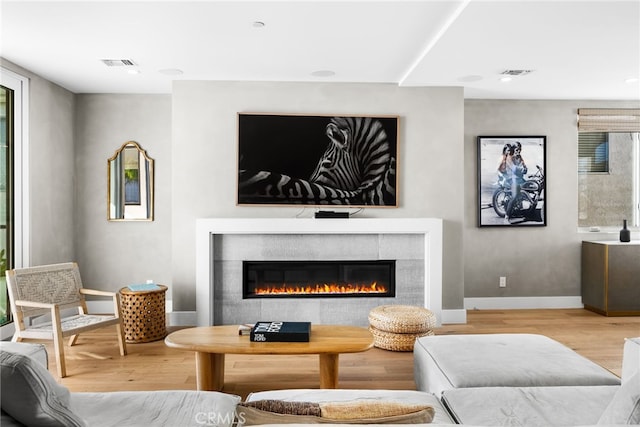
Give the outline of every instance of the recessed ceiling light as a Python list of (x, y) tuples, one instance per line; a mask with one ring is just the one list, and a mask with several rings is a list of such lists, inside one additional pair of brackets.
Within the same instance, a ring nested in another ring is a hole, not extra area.
[(335, 72), (330, 70), (318, 70), (311, 73), (311, 75), (315, 77), (331, 77), (335, 75)]
[(630, 84), (637, 83), (639, 80), (639, 78), (635, 77), (630, 77), (632, 78), (627, 78), (625, 81), (625, 83)]
[(129, 69), (128, 68), (127, 73), (132, 75), (136, 75), (141, 73), (141, 71), (137, 69)]
[(182, 75), (183, 73), (183, 71), (179, 69), (174, 68), (171, 68), (167, 69), (163, 69), (159, 70), (159, 73), (164, 75), (171, 76), (175, 76)]
[(252, 24), (253, 27), (256, 28), (261, 28), (265, 27), (266, 24), (264, 22), (260, 21), (254, 21)]
[(503, 76), (505, 77), (501, 77), (500, 80), (502, 82), (506, 82), (504, 83), (510, 82), (514, 79), (513, 78), (509, 76)]
[(533, 70), (513, 69), (508, 69), (501, 72), (502, 75), (509, 76), (522, 76), (530, 73), (534, 71)]
[(135, 66), (137, 65), (133, 60), (129, 59), (103, 59), (101, 60), (106, 66), (111, 67), (115, 67), (124, 66), (126, 67), (131, 66)]

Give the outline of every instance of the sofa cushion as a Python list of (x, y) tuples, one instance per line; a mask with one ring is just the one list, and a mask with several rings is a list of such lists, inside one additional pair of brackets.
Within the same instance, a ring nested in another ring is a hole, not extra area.
[(633, 377), (623, 383), (623, 384), (616, 393), (599, 419), (598, 424), (604, 425), (613, 424), (623, 424), (640, 425), (640, 373), (636, 373)]
[(71, 393), (71, 408), (86, 420), (87, 425), (92, 427), (129, 426), (211, 426), (228, 427), (234, 423), (236, 406), (242, 399), (238, 396), (225, 393), (209, 391), (179, 390), (168, 390), (166, 391), (133, 391), (111, 392), (77, 392)]
[(319, 403), (311, 402), (294, 402), (282, 400), (266, 399), (268, 400), (259, 400), (241, 403), (243, 407), (251, 407), (260, 410), (275, 413), (294, 415), (303, 415), (320, 416), (322, 415), (320, 405)]
[(427, 405), (435, 410), (432, 423), (441, 424), (454, 424), (454, 422), (442, 405), (438, 398), (432, 394), (413, 390), (390, 390), (356, 389), (290, 389), (288, 390), (275, 390), (251, 393), (246, 399), (248, 402), (267, 399), (271, 399), (284, 400), (294, 402), (315, 402), (320, 404), (330, 402), (355, 402), (363, 399), (371, 401), (375, 400), (383, 402), (396, 402), (404, 404)]
[(58, 384), (43, 365), (26, 355), (3, 350), (0, 354), (0, 397), (2, 410), (21, 423), (30, 426), (62, 426), (66, 427), (85, 426), (85, 422), (68, 408), (70, 396), (68, 389)]
[(522, 426), (570, 426), (595, 425), (608, 404), (616, 393), (618, 386), (554, 386), (552, 387), (493, 387), (453, 389), (444, 391), (442, 397), (443, 404), (448, 408), (456, 421), (461, 424), (495, 426), (499, 425)]
[(414, 375), (418, 389), (438, 394), (443, 390), (454, 388), (503, 386), (508, 387), (593, 385), (620, 385), (620, 379), (612, 373), (551, 338), (535, 334), (474, 334), (472, 335), (441, 335), (419, 338), (414, 347)]
[[(320, 404), (309, 402), (291, 402), (270, 400), (270, 405), (263, 405), (264, 401), (247, 402), (238, 406), (236, 412), (240, 424), (245, 425), (280, 424), (423, 424), (432, 422), (434, 412), (432, 408), (427, 405), (407, 405), (395, 402), (384, 402), (377, 400), (370, 401), (365, 399), (351, 402), (325, 402)], [(318, 408), (318, 415), (306, 415), (306, 413), (314, 413), (314, 408)]]

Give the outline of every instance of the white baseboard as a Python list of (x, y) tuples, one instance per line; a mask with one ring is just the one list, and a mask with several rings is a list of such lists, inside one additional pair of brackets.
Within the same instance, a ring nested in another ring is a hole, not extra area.
[(467, 322), (466, 309), (442, 309), (442, 324), (466, 324)]
[[(481, 309), (541, 309), (564, 308), (583, 308), (582, 300), (580, 296), (570, 296), (566, 297), (503, 297), (469, 298), (464, 298), (464, 309), (442, 309), (442, 324), (463, 324), (467, 323), (467, 319), (466, 310)], [(170, 311), (172, 306), (172, 301), (167, 301), (166, 306), (168, 326), (195, 326), (197, 323), (196, 311)], [(88, 301), (88, 307), (90, 312), (99, 313), (112, 312), (112, 305), (111, 301)]]
[[(165, 310), (166, 314), (167, 326), (196, 326), (196, 315), (195, 311), (172, 311), (172, 300), (167, 300), (165, 304)], [(113, 305), (112, 301), (87, 301), (87, 307), (90, 313), (113, 313)]]
[(167, 320), (168, 326), (197, 326), (197, 317), (195, 311), (181, 311), (179, 312), (175, 312), (167, 313)]
[[(175, 312), (167, 313), (167, 321), (169, 326), (195, 326), (197, 317), (195, 311), (186, 311), (182, 312)], [(466, 324), (466, 309), (460, 309), (458, 310), (442, 310), (442, 324)]]
[(582, 300), (581, 296), (564, 296), (560, 297), (498, 297), (476, 298), (464, 298), (464, 306), (466, 310), (481, 309), (537, 309), (570, 308), (583, 308)]
[[(193, 326), (197, 325), (197, 317), (195, 311), (170, 311), (172, 306), (171, 301), (167, 301), (166, 306), (167, 322), (167, 326)], [(466, 323), (466, 309), (448, 310), (442, 310), (442, 323), (455, 324), (462, 324)], [(96, 313), (103, 313), (112, 312), (112, 301), (87, 301), (89, 312)]]

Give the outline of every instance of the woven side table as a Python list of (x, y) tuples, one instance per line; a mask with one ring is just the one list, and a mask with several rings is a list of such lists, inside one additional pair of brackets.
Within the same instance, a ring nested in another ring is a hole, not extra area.
[(133, 291), (126, 287), (120, 289), (120, 294), (123, 323), (125, 335), (125, 341), (128, 343), (141, 343), (155, 341), (162, 339), (166, 336), (165, 294), (167, 290), (167, 286), (158, 285), (159, 289), (153, 290)]
[(416, 306), (396, 305), (385, 305), (374, 308), (370, 312), (368, 318), (370, 324), (369, 328), (374, 338), (374, 346), (383, 349), (395, 351), (412, 351), (416, 339), (423, 336), (434, 335), (432, 328), (436, 326), (436, 317), (434, 313), (425, 308)]

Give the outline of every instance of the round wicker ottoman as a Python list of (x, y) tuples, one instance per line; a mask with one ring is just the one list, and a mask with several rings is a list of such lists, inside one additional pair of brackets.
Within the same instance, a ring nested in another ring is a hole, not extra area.
[(395, 351), (412, 351), (416, 339), (423, 336), (434, 335), (432, 328), (436, 326), (436, 317), (431, 311), (425, 308), (416, 306), (396, 305), (383, 305), (375, 308), (371, 310), (368, 317), (369, 321), (369, 328), (374, 338), (374, 346), (383, 349)]

